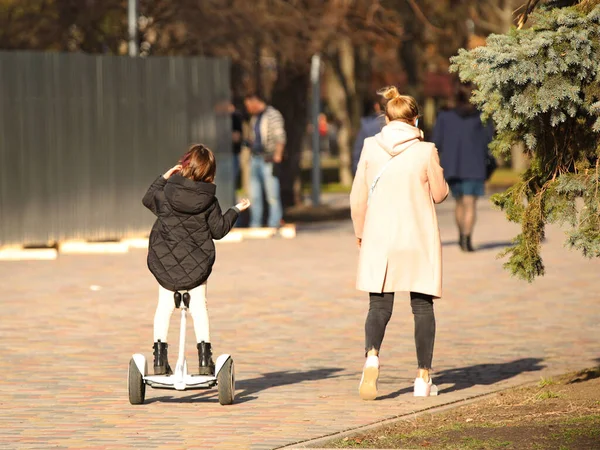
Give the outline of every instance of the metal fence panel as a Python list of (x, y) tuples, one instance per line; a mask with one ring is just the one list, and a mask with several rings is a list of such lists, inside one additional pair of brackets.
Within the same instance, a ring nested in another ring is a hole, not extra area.
[(230, 117), (224, 105), (229, 99), (229, 61), (220, 59), (171, 57), (136, 58), (74, 54), (23, 52), (0, 52), (0, 245), (33, 245), (75, 239), (104, 240), (147, 234), (154, 218), (141, 204), (141, 198), (152, 181), (175, 163), (191, 143), (202, 142), (214, 150), (218, 161), (217, 194), (226, 208), (234, 201), (234, 192)]

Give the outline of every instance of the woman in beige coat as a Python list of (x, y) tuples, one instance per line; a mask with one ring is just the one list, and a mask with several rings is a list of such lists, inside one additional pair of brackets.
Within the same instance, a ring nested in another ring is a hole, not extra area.
[(415, 322), (415, 336), (419, 373), (415, 381), (414, 396), (437, 395), (437, 390), (429, 376), (432, 360), (435, 335), (435, 320), (432, 301), (442, 295), (442, 263), (440, 235), (434, 204), (443, 202), (448, 195), (449, 189), (444, 177), (436, 147), (430, 143), (424, 142), (422, 133), (417, 127), (419, 113), (416, 101), (411, 97), (400, 95), (395, 87), (385, 89), (380, 93), (388, 100), (385, 110), (387, 124), (378, 135), (365, 140), (351, 194), (351, 208), (354, 227), (360, 250), (357, 283), (357, 289), (370, 293), (370, 306), (365, 325), (367, 359), (364, 368), (359, 390), (361, 398), (372, 401), (377, 395), (377, 381), (379, 374), (379, 350), (392, 312), (395, 292), (410, 292), (411, 304)]

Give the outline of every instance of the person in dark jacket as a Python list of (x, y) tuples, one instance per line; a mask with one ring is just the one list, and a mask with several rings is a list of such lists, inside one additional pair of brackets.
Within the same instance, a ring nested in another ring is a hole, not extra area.
[(479, 111), (469, 101), (473, 87), (469, 85), (460, 85), (457, 94), (457, 106), (453, 109), (439, 112), (433, 132), (433, 141), (440, 152), (441, 163), (444, 173), (456, 202), (455, 214), (457, 226), (459, 230), (459, 245), (462, 250), (468, 252), (474, 251), (471, 238), (476, 220), (476, 203), (478, 198), (484, 195), (487, 172), (486, 162), (489, 154), (488, 146), (492, 140), (494, 131), (491, 124), (484, 125), (481, 120)]
[(228, 234), (241, 212), (251, 205), (247, 199), (223, 213), (215, 195), (216, 189), (214, 182), (216, 171), (216, 161), (213, 153), (203, 145), (197, 144), (192, 146), (177, 165), (153, 182), (143, 199), (143, 204), (154, 213), (157, 218), (150, 235), (147, 261), (149, 269), (159, 283), (159, 299), (154, 320), (154, 375), (172, 374), (167, 355), (167, 338), (170, 318), (175, 308), (174, 292), (189, 292), (191, 298), (189, 308), (194, 324), (199, 360), (199, 375), (214, 375), (214, 365), (210, 340), (208, 316), (206, 304), (206, 285), (215, 261), (215, 248), (213, 239), (220, 239)]
[(352, 168), (353, 174), (355, 174), (358, 166), (365, 139), (377, 135), (386, 124), (383, 112), (384, 105), (382, 99), (373, 99), (365, 105), (365, 116), (361, 118), (361, 123), (360, 128), (354, 143), (353, 153)]

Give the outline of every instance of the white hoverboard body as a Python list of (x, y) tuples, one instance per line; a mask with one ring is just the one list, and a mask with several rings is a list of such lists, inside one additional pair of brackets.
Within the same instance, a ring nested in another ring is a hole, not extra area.
[(181, 318), (180, 337), (178, 358), (173, 375), (149, 375), (147, 361), (144, 355), (137, 353), (132, 356), (129, 366), (128, 383), (129, 400), (131, 404), (143, 404), (145, 399), (145, 385), (158, 389), (174, 389), (180, 391), (195, 389), (208, 389), (218, 386), (219, 402), (223, 405), (233, 404), (235, 391), (235, 376), (233, 358), (228, 354), (223, 354), (218, 357), (215, 363), (215, 376), (194, 375), (187, 372), (187, 364), (184, 353), (185, 344), (186, 314), (188, 307), (181, 303)]

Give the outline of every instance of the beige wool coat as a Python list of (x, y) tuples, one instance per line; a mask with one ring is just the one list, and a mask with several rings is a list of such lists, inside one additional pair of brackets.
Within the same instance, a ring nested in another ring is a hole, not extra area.
[[(351, 212), (356, 237), (362, 239), (358, 266), (357, 289), (366, 292), (417, 292), (439, 298), (442, 294), (442, 250), (437, 217), (434, 204), (443, 202), (450, 193), (439, 160), (438, 152), (434, 144), (423, 141), (422, 131), (404, 122), (394, 121), (386, 125), (379, 134), (365, 140), (351, 194)], [(391, 161), (381, 175), (370, 197), (369, 192), (374, 181), (387, 161)]]

